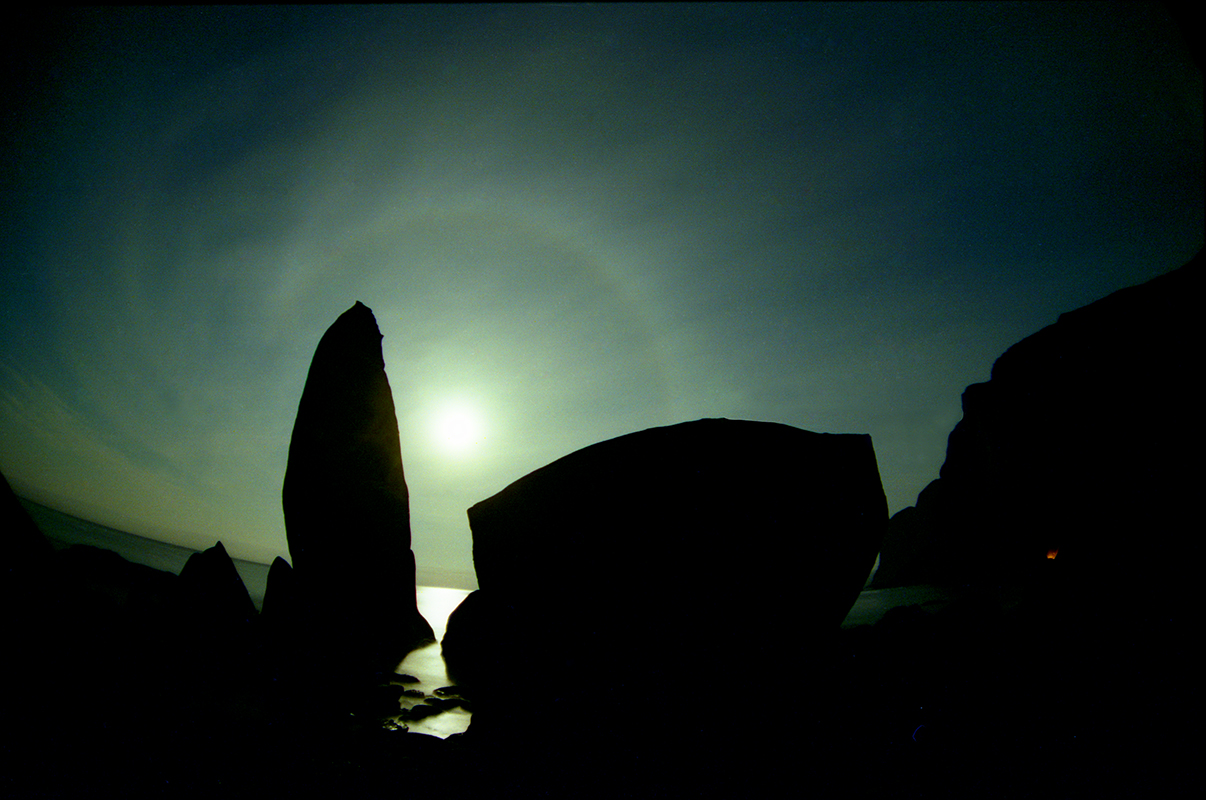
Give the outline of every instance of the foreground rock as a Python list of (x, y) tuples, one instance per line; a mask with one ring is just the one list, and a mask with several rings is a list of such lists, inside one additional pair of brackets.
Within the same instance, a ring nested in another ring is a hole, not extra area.
[[(447, 798), (707, 798), (811, 796), (828, 797), (1193, 797), (1199, 794), (1197, 739), (1184, 733), (1197, 723), (1198, 664), (1191, 653), (1194, 628), (1168, 621), (1100, 636), (1068, 602), (1023, 603), (1003, 613), (969, 591), (934, 613), (918, 607), (892, 610), (876, 626), (842, 630), (827, 644), (810, 645), (789, 679), (772, 682), (741, 637), (716, 647), (697, 668), (704, 680), (664, 682), (641, 706), (613, 692), (618, 702), (599, 721), (649, 734), (638, 752), (599, 748), (597, 758), (560, 759), (583, 734), (553, 728), (510, 749), (475, 729), (444, 741), (420, 734), (384, 731), (374, 715), (313, 716), (313, 679), (282, 708), (257, 696), (244, 681), (217, 680), (194, 667), (207, 653), (180, 612), (181, 579), (88, 546), (51, 552), (28, 603), (9, 606), (8, 691), (1, 700), (6, 797), (391, 797), (403, 794)], [(709, 736), (682, 735), (680, 722), (666, 712), (685, 697), (708, 712)], [(641, 669), (645, 651), (636, 650), (600, 687), (620, 686)], [(437, 710), (441, 700), (427, 698), (416, 714)], [(275, 678), (259, 693), (278, 694)], [(433, 693), (467, 695), (464, 686)], [(529, 707), (527, 696), (516, 695), (515, 708)], [(283, 559), (275, 577), (290, 576)], [(557, 638), (562, 631), (529, 633)]]
[[(198, 700), (192, 712), (195, 716), (217, 713), (216, 704), (237, 696), (239, 702), (258, 687), (266, 673), (258, 614), (232, 559), (219, 540), (212, 548), (191, 555), (179, 575), (177, 587), (180, 603), (180, 632), (186, 640), (177, 674), (190, 685), (205, 684), (209, 691), (206, 695), (184, 694), (183, 703)], [(247, 702), (248, 707), (259, 704)]]
[(191, 555), (180, 573), (181, 590), (186, 603), (204, 612), (222, 626), (235, 627), (247, 624), (257, 616), (253, 601), (234, 564), (220, 540), (212, 548)]
[(6, 585), (24, 580), (27, 574), (40, 570), (51, 555), (53, 548), (21, 505), (4, 476), (0, 473), (0, 528), (3, 532), (3, 539), (0, 545), (0, 581), (4, 581)]
[[(634, 748), (648, 754), (651, 742), (710, 731), (719, 713), (708, 704), (717, 672), (734, 653), (765, 682), (798, 685), (819, 637), (836, 632), (869, 573), (886, 524), (886, 506), (870, 436), (817, 434), (774, 423), (709, 419), (639, 432), (584, 448), (532, 473), (469, 510), (479, 588), (450, 618), (444, 653), (451, 674), (471, 688), (475, 715), (470, 733), (518, 742), (557, 729), (558, 743), (597, 753), (599, 748)], [(633, 727), (632, 718), (653, 711), (657, 725)], [(752, 728), (776, 723), (763, 716)]]
[(275, 622), (278, 618), (284, 620), (295, 618), (296, 614), (293, 610), (297, 601), (292, 566), (284, 559), (278, 555), (270, 566), (262, 609), (262, 618)]
[(1169, 567), (1194, 552), (1191, 520), (1197, 517), (1198, 473), (1191, 461), (1202, 445), (1198, 377), (1202, 270), (1201, 255), (1182, 268), (1143, 285), (1126, 289), (1063, 316), (1050, 326), (1016, 344), (995, 362), (990, 382), (969, 386), (963, 396), (964, 417), (952, 432), (940, 477), (922, 492), (915, 507), (899, 512), (890, 523), (875, 587), (925, 583), (974, 584), (989, 587), (1055, 579), (1067, 592), (1083, 591), (1097, 602), (1112, 596), (1147, 608), (1141, 614), (1171, 612), (1189, 581)]
[(392, 396), (382, 357), (381, 336), (371, 311), (359, 302), (338, 318), (319, 341), (301, 399), (292, 436), (282, 494), (286, 529), (301, 614), (310, 640), (300, 644), (325, 661), (325, 666), (343, 672), (392, 670), (409, 650), (433, 638), (431, 627), (417, 612), (415, 593), (415, 562), (410, 547), (409, 507)]

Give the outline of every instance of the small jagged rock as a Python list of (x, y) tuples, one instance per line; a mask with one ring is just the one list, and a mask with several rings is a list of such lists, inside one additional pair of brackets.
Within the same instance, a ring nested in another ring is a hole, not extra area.
[(292, 613), (297, 601), (296, 596), (295, 580), (291, 566), (284, 558), (277, 556), (270, 565), (261, 614), (266, 620), (286, 616)]
[(191, 555), (180, 572), (180, 589), (185, 603), (220, 624), (244, 624), (257, 616), (253, 601), (234, 564), (222, 543), (218, 541), (212, 548)]
[(395, 673), (388, 676), (388, 680), (393, 683), (408, 684), (420, 683), (420, 679), (412, 675), (400, 673)]

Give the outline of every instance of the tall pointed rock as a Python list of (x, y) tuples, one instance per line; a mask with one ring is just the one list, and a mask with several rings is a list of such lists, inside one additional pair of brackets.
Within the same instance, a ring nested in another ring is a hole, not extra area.
[(410, 548), (409, 506), (394, 406), (382, 356), (381, 335), (371, 310), (358, 302), (335, 321), (318, 344), (303, 391), (292, 435), (282, 495), (287, 538), (294, 571), (301, 626), (312, 638), (306, 650), (324, 655), (325, 665), (346, 672), (392, 669), (408, 651), (432, 639), (432, 629), (416, 610), (415, 559)]

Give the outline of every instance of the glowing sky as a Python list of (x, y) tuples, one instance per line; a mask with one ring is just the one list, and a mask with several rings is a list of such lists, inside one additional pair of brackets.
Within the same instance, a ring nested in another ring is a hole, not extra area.
[(287, 551), (279, 499), (290, 434), (312, 352), (324, 330), (358, 299), (376, 312), (397, 410), (420, 583), (472, 586), (467, 507), (541, 465), (585, 445), (639, 429), (709, 416), (771, 420), (817, 431), (871, 433), (892, 513), (909, 504), (939, 470), (965, 385), (983, 380), (1006, 347), (1077, 307), (1180, 266), (1202, 245), (1202, 79), (1171, 21), (1146, 4), (945, 3), (639, 5), (106, 9), (56, 14), (6, 32), (0, 355), (0, 468), (21, 495), (115, 527), (200, 548), (220, 538), (234, 556), (266, 561)]

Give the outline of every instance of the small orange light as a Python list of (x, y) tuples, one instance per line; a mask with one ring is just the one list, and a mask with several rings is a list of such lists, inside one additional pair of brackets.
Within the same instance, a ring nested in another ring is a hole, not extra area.
[(1047, 554), (1047, 559), (1051, 560), (1055, 559), (1058, 553), (1058, 548), (1054, 548), (1049, 550)]

